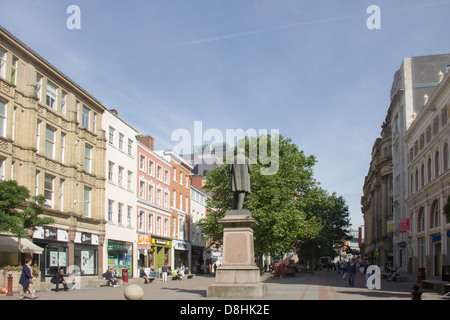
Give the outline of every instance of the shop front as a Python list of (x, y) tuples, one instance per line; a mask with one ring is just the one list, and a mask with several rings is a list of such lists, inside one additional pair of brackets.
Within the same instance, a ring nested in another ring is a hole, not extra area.
[(190, 258), (191, 247), (190, 243), (184, 241), (174, 240), (172, 241), (174, 252), (174, 267), (179, 267), (182, 265), (189, 268), (191, 267), (191, 263)]
[(191, 246), (191, 261), (192, 273), (203, 273), (202, 266), (204, 266), (204, 251), (205, 247), (195, 246)]
[(33, 260), (32, 264), (36, 264), (40, 266), (41, 281), (45, 281), (45, 277), (51, 277), (62, 269), (64, 274), (68, 274), (69, 249), (68, 248), (69, 239), (67, 230), (49, 227), (37, 227), (33, 235), (33, 243), (44, 249), (43, 254), (37, 255), (33, 255)]
[(152, 257), (151, 260), (153, 262), (152, 264), (156, 269), (160, 269), (165, 263), (173, 269), (171, 258), (171, 250), (172, 242), (173, 241), (161, 238), (153, 237), (151, 239), (151, 248), (153, 252), (150, 253)]
[(107, 247), (108, 255), (108, 268), (112, 268), (115, 269), (117, 275), (122, 276), (123, 269), (127, 269), (128, 274), (129, 278), (133, 276), (133, 243), (115, 240), (108, 239)]
[(79, 266), (79, 276), (96, 276), (98, 273), (98, 254), (99, 236), (95, 234), (83, 232), (75, 232), (74, 249), (74, 265)]

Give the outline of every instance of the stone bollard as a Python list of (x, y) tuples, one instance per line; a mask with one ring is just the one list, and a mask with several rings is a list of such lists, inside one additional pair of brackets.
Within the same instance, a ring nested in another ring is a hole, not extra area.
[(142, 300), (143, 295), (144, 293), (142, 288), (138, 285), (134, 284), (130, 284), (125, 288), (124, 295), (127, 301), (128, 300)]

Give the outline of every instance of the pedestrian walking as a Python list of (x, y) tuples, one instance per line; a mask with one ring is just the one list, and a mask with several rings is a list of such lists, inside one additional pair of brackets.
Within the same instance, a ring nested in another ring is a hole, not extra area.
[(354, 287), (354, 283), (356, 271), (356, 263), (354, 259), (351, 259), (350, 263), (348, 264), (347, 271), (349, 285), (350, 287)]
[(22, 272), (19, 280), (19, 284), (21, 284), (23, 288), (23, 289), (19, 294), (18, 299), (21, 300), (24, 298), (24, 293), (29, 292), (31, 296), (29, 297), (32, 299), (36, 299), (35, 292), (32, 282), (34, 278), (32, 274), (31, 263), (31, 259), (29, 258), (25, 258), (25, 263), (22, 269)]

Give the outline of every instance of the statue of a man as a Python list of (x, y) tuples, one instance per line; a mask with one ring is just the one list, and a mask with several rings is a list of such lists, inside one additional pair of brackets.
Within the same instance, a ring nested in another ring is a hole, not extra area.
[(237, 154), (233, 159), (233, 163), (229, 164), (229, 169), (231, 173), (231, 190), (233, 193), (233, 197), (232, 210), (242, 210), (246, 194), (251, 192), (250, 177), (250, 173), (252, 169), (249, 159), (245, 155), (245, 150), (242, 148), (238, 148)]

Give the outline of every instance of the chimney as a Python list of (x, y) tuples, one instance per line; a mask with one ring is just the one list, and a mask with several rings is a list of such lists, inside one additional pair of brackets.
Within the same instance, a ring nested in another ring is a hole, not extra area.
[(154, 139), (151, 135), (147, 134), (143, 134), (137, 136), (138, 141), (144, 145), (151, 150), (154, 150)]
[(118, 117), (118, 111), (115, 109), (110, 109), (109, 111), (117, 117)]

